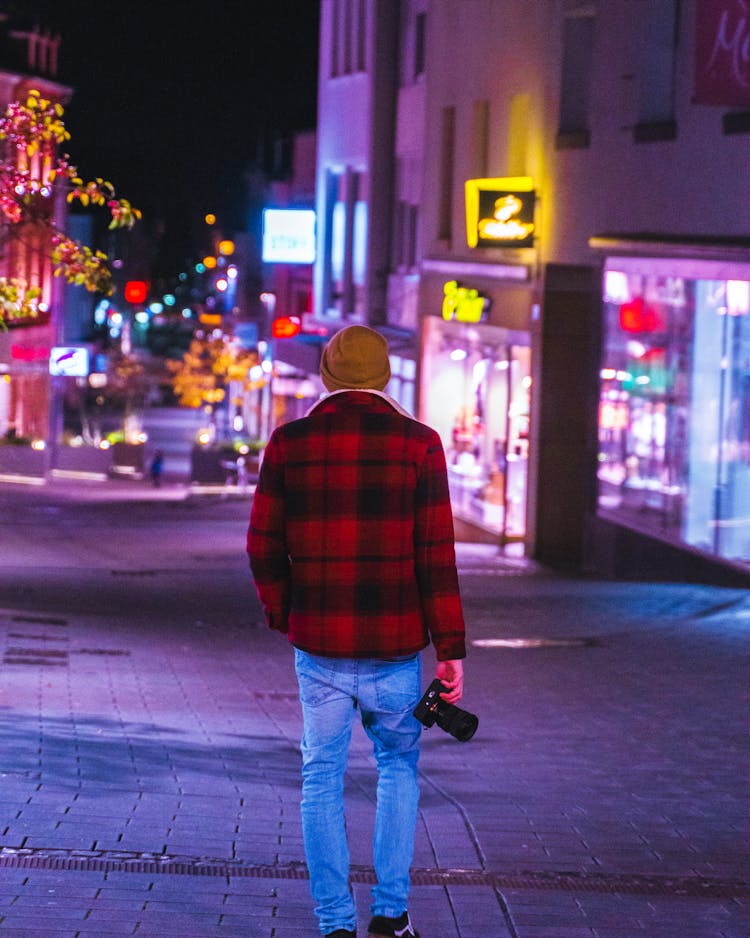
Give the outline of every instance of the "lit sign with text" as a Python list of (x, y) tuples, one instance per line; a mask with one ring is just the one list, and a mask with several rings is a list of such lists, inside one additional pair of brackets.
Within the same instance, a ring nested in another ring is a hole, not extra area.
[(466, 323), (476, 323), (482, 320), (489, 308), (490, 302), (489, 297), (482, 295), (475, 289), (460, 286), (455, 279), (444, 283), (444, 297), (442, 305), (442, 315), (444, 320), (449, 321), (454, 320)]
[(529, 247), (533, 245), (535, 226), (534, 220), (535, 196), (531, 177), (505, 177), (467, 180), (465, 186), (467, 241), (469, 247)]
[(692, 103), (718, 106), (747, 108), (750, 104), (750, 24), (745, 0), (697, 0), (695, 14), (694, 86)]
[(49, 371), (51, 375), (80, 377), (87, 376), (89, 372), (89, 349), (82, 347), (55, 347), (51, 349), (49, 360)]
[(263, 210), (262, 260), (267, 263), (312, 264), (315, 260), (315, 214), (314, 210), (292, 209), (272, 209), (268, 208)]

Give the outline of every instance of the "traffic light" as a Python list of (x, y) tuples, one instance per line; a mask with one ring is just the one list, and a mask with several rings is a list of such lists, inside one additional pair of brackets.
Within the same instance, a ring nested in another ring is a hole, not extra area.
[(293, 316), (279, 317), (273, 320), (272, 327), (272, 338), (291, 338), (297, 335), (301, 332), (301, 321), (299, 317)]
[(124, 295), (126, 301), (133, 304), (140, 304), (144, 302), (148, 294), (149, 284), (147, 281), (135, 280), (125, 282)]

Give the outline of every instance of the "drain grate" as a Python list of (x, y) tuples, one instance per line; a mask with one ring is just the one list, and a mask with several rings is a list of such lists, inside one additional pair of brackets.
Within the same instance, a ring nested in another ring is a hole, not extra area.
[(7, 647), (4, 652), (2, 661), (4, 665), (63, 666), (68, 663), (68, 650), (52, 649), (41, 647), (34, 648), (16, 647)]
[(5, 656), (16, 657), (41, 657), (53, 659), (66, 659), (68, 656), (68, 651), (63, 649), (31, 648), (8, 646), (5, 651)]
[(57, 626), (67, 626), (69, 622), (65, 619), (30, 615), (16, 615), (12, 617), (11, 621), (15, 622), (28, 623)]
[(254, 692), (253, 695), (254, 699), (258, 700), (299, 702), (299, 695), (295, 692)]
[(2, 660), (4, 665), (33, 665), (56, 666), (68, 664), (70, 655), (122, 657), (131, 655), (130, 650), (87, 648), (74, 649), (70, 651), (59, 649), (50, 649), (42, 646), (37, 648), (17, 647), (6, 647)]
[[(551, 890), (570, 892), (625, 893), (648, 895), (719, 898), (750, 898), (750, 883), (701, 877), (679, 877), (527, 871), (504, 873), (464, 869), (412, 869), (411, 879), (414, 885), (479, 886), (502, 889)], [(251, 865), (242, 861), (107, 851), (44, 850), (40, 848), (22, 848), (17, 850), (0, 847), (0, 868), (12, 868), (83, 872), (121, 872), (128, 873), (293, 880), (304, 880), (309, 877), (304, 863), (268, 865)], [(355, 883), (372, 884), (377, 881), (372, 867), (352, 867), (350, 879)]]
[(42, 642), (51, 641), (55, 642), (60, 641), (68, 641), (68, 637), (64, 635), (56, 635), (36, 634), (21, 632), (8, 632), (8, 638), (13, 639), (17, 639), (25, 641), (40, 641)]
[(72, 650), (72, 654), (95, 656), (110, 656), (114, 657), (125, 656), (130, 656), (131, 652), (127, 650), (88, 648), (83, 648)]
[(147, 569), (114, 569), (109, 571), (112, 576), (133, 577), (153, 577), (157, 576), (159, 571)]

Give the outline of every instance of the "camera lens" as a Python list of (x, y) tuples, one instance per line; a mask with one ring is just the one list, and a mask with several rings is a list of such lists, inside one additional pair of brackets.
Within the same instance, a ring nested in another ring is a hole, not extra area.
[(470, 740), (475, 733), (478, 726), (478, 717), (453, 705), (442, 702), (437, 720), (439, 727), (461, 742)]
[(459, 741), (464, 742), (472, 738), (478, 726), (478, 717), (471, 713), (444, 701), (439, 695), (448, 689), (439, 679), (434, 679), (413, 712), (415, 717), (426, 727), (431, 727), (435, 722), (443, 730)]

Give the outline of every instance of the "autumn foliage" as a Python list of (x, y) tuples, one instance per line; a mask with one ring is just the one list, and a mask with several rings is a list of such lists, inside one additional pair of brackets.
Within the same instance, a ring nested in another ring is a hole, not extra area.
[[(71, 138), (63, 122), (64, 110), (61, 104), (46, 99), (33, 89), (24, 100), (10, 103), (0, 121), (0, 141), (5, 141), (0, 163), (0, 250), (4, 251), (8, 243), (14, 239), (31, 244), (50, 259), (55, 275), (91, 291), (109, 295), (113, 292), (111, 272), (106, 255), (75, 240), (60, 229), (54, 208), (55, 195), (63, 186), (68, 203), (76, 201), (84, 207), (101, 207), (110, 214), (109, 229), (130, 228), (142, 214), (126, 200), (118, 198), (112, 183), (100, 178), (85, 183), (61, 148)], [(39, 285), (12, 276), (0, 278), (0, 323), (37, 317), (46, 307)]]
[(209, 405), (213, 412), (225, 400), (228, 384), (236, 380), (248, 388), (252, 384), (250, 372), (260, 362), (256, 351), (243, 348), (222, 335), (212, 336), (195, 336), (182, 360), (166, 362), (172, 374), (172, 384), (175, 395), (181, 405), (193, 408)]

